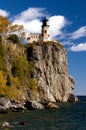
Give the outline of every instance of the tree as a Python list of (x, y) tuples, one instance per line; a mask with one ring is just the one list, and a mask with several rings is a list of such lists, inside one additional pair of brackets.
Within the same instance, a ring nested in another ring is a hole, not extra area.
[(8, 40), (12, 41), (14, 43), (19, 43), (19, 39), (17, 35), (15, 34), (11, 34), (13, 35), (9, 35)]
[(9, 29), (9, 27), (11, 24), (11, 23), (8, 19), (8, 18), (1, 16), (0, 17), (0, 35), (4, 37), (5, 38)]
[(25, 39), (26, 33), (25, 34), (24, 29), (23, 25), (22, 25), (14, 24), (16, 25), (11, 25), (9, 28), (10, 31), (9, 32), (10, 34), (14, 33), (18, 35), (17, 36), (19, 37), (20, 42), (21, 42)]
[(1, 16), (0, 17), (0, 34), (3, 38), (5, 41), (8, 36), (9, 35), (16, 34), (19, 38), (20, 42), (21, 42), (25, 39), (26, 33), (25, 34), (23, 25), (19, 25), (17, 24), (13, 25), (12, 22), (10, 22), (8, 18)]

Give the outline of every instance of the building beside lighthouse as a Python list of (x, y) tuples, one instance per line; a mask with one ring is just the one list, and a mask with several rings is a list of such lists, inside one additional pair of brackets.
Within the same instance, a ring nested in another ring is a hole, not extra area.
[(45, 42), (50, 40), (49, 25), (47, 23), (48, 21), (45, 17), (42, 21), (41, 32), (41, 34), (35, 33), (30, 33), (29, 37), (27, 39), (29, 44), (30, 43), (41, 41), (44, 41)]

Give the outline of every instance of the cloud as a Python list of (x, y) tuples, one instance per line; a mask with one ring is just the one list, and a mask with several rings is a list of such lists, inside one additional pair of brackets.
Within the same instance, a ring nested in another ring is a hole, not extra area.
[[(68, 38), (71, 39), (74, 43), (74, 40), (76, 40), (83, 37), (86, 37), (86, 26), (83, 26), (76, 31), (68, 35), (70, 35), (72, 36)], [(81, 43), (77, 44), (77, 45), (74, 44), (68, 49), (75, 52), (86, 51), (86, 42)]]
[(67, 22), (67, 21), (64, 16), (58, 15), (56, 15), (49, 18), (50, 32), (50, 33), (52, 37), (55, 37), (62, 34), (61, 28), (62, 30), (63, 26), (64, 28), (65, 26)]
[(45, 8), (28, 8), (27, 10), (23, 11), (19, 14), (14, 17), (13, 24), (20, 24), (24, 25), (25, 30), (28, 35), (30, 32), (35, 33), (41, 33), (41, 27), (42, 21), (40, 20), (44, 17), (47, 17), (49, 21), (50, 29), (51, 38), (55, 38), (57, 36), (62, 34), (62, 33), (61, 29), (66, 26), (67, 21), (64, 16), (58, 15), (54, 15), (56, 16), (49, 17), (49, 15), (46, 10)]
[(5, 10), (0, 9), (0, 16), (8, 17), (9, 15), (9, 13)]
[(73, 39), (75, 39), (73, 40), (78, 39), (82, 37), (85, 37), (86, 35), (86, 26), (83, 26), (76, 31), (70, 34), (72, 36), (68, 38)]
[(81, 43), (77, 44), (76, 41), (81, 38), (84, 37), (85, 39), (86, 35), (86, 26), (83, 26), (81, 27), (77, 30), (72, 33), (64, 33), (66, 34), (62, 33), (64, 34), (60, 35), (59, 39), (61, 40), (64, 45), (72, 46), (70, 48), (66, 48), (70, 51), (70, 50), (73, 51), (77, 52), (80, 51), (86, 51), (86, 42)]
[[(83, 37), (86, 37), (86, 26), (83, 26), (81, 27), (77, 30), (72, 33), (71, 32), (67, 33), (62, 33), (62, 36), (61, 34), (59, 38), (60, 40), (64, 39), (62, 40), (68, 39), (68, 41), (73, 41)], [(67, 22), (66, 23), (67, 25)]]
[(26, 22), (31, 21), (38, 18), (42, 17), (47, 16), (46, 13), (46, 12), (45, 8), (28, 8), (27, 10), (23, 11), (19, 14), (16, 16), (15, 15), (15, 19), (18, 21), (22, 21), (21, 20)]
[(77, 45), (73, 45), (70, 49), (72, 51), (78, 52), (81, 51), (86, 51), (86, 43), (81, 43)]
[(75, 44), (70, 40), (64, 40), (62, 43), (65, 45), (69, 45), (70, 46)]
[(31, 33), (41, 33), (41, 23), (38, 19), (34, 19), (36, 20), (29, 21), (25, 24), (26, 23), (23, 24), (26, 32), (28, 35), (31, 31)]
[(20, 24), (18, 25), (22, 24), (24, 26), (25, 30), (25, 31), (27, 34), (27, 36), (30, 32), (35, 33), (41, 33), (41, 23), (40, 18), (44, 17), (44, 16), (48, 17), (47, 13), (46, 12), (45, 8), (28, 8), (27, 10), (23, 11), (19, 14), (14, 17), (13, 24)]

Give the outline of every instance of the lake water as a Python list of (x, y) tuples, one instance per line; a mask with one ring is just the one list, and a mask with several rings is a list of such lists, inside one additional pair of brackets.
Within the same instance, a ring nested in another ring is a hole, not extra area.
[[(57, 105), (61, 108), (59, 109), (53, 109), (37, 110), (33, 110), (27, 111), (23, 113), (24, 112), (10, 112), (7, 114), (0, 114), (0, 123), (6, 121), (10, 123), (13, 127), (14, 128), (0, 128), (0, 130), (86, 130), (86, 96), (81, 96), (83, 97), (79, 97), (80, 101), (76, 103), (60, 103)], [(19, 122), (25, 122), (25, 125), (19, 125)]]

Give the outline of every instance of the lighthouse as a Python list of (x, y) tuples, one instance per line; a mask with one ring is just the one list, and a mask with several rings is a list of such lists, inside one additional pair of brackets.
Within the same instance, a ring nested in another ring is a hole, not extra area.
[(50, 40), (49, 27), (49, 25), (47, 23), (48, 21), (45, 17), (42, 21), (42, 40), (45, 42)]
[(38, 42), (42, 41), (45, 42), (50, 41), (50, 36), (49, 29), (49, 25), (47, 23), (48, 21), (45, 16), (43, 20), (42, 20), (41, 33), (42, 34), (35, 33), (31, 33), (30, 31), (30, 34), (28, 38), (27, 37), (28, 43)]

